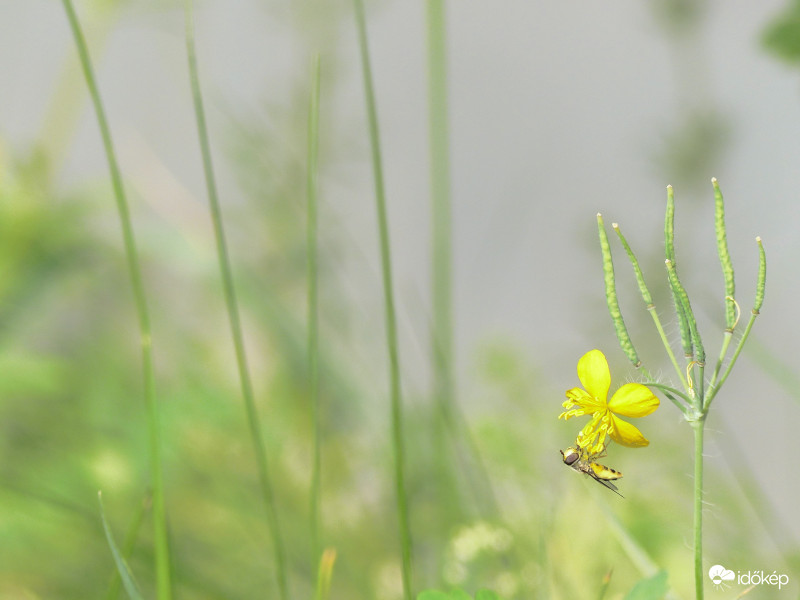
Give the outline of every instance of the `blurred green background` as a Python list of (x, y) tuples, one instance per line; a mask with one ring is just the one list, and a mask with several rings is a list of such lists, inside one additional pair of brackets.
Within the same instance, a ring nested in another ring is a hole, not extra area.
[[(556, 421), (565, 390), (576, 385), (575, 363), (591, 347), (605, 351), (617, 384), (636, 376), (619, 350), (605, 305), (594, 214), (620, 223), (642, 262), (674, 341), (678, 334), (662, 281), (665, 184), (676, 187), (678, 259), (713, 356), (723, 330), (722, 287), (714, 246), (711, 177), (717, 176), (727, 200), (728, 234), (743, 311), (749, 311), (758, 261), (753, 236), (763, 237), (769, 261), (766, 303), (745, 354), (711, 412), (707, 451), (705, 564), (790, 574), (786, 590), (758, 589), (752, 598), (789, 597), (798, 593), (798, 471), (797, 280), (800, 100), (796, 64), (800, 17), (782, 1), (731, 4), (688, 0), (446, 3), (452, 200), (456, 424), (444, 430), (433, 392), (428, 134), (424, 2), (368, 2), (368, 24), (384, 154), (400, 333), (415, 588), (491, 588), (509, 599), (594, 599), (606, 572), (614, 571), (606, 598), (620, 598), (653, 567), (666, 569), (677, 597), (691, 597), (691, 435), (670, 403), (638, 424), (652, 444), (646, 449), (612, 448), (606, 463), (623, 472), (622, 500), (568, 472), (557, 450), (571, 444), (580, 423)], [(225, 221), (258, 403), (288, 555), (291, 598), (309, 598), (314, 586), (308, 499), (312, 456), (306, 337), (306, 136), (311, 54), (322, 52), (320, 216), (320, 313), (323, 543), (337, 551), (330, 598), (401, 598), (380, 267), (361, 77), (351, 2), (205, 1), (196, 4), (198, 54)], [(105, 158), (61, 3), (32, 0), (0, 4), (0, 542), (0, 598), (105, 598), (115, 569), (101, 526), (96, 491), (102, 490), (107, 517), (119, 543), (131, 539), (130, 565), (147, 598), (154, 597), (147, 441), (136, 318)], [(125, 178), (151, 308), (176, 598), (276, 598), (276, 577), (225, 313), (189, 92), (180, 2), (77, 0)], [(621, 253), (615, 248), (623, 313), (649, 367), (669, 382), (672, 374)], [(708, 582), (709, 597), (734, 598), (743, 587), (717, 593)]]

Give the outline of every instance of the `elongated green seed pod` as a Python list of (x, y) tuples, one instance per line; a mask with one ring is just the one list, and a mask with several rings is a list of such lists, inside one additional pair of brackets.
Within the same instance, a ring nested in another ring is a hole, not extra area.
[(672, 185), (667, 185), (667, 201), (665, 219), (665, 258), (675, 263), (674, 240), (674, 193)]
[(687, 324), (690, 332), (692, 342), (696, 350), (696, 354), (694, 358), (700, 365), (704, 365), (705, 361), (705, 352), (694, 315), (691, 306), (688, 295), (681, 283), (674, 265), (671, 260), (666, 260), (665, 263), (667, 270), (670, 286), (681, 305), (687, 320)]
[(756, 296), (753, 309), (752, 308), (754, 314), (759, 314), (763, 302), (765, 293), (766, 273), (766, 258), (761, 238), (757, 236), (756, 240), (759, 248), (759, 268), (756, 292)]
[(726, 329), (732, 332), (736, 323), (736, 319), (735, 292), (734, 271), (728, 248), (726, 234), (724, 200), (716, 178), (712, 178), (715, 198), (715, 229), (718, 253), (724, 279), (725, 289), (725, 303)]
[[(676, 264), (674, 246), (674, 194), (672, 186), (668, 184), (667, 189), (667, 201), (665, 219), (665, 258), (672, 263), (674, 269), (677, 269)], [(674, 288), (670, 285), (674, 305), (679, 324), (682, 346), (685, 357), (689, 358), (694, 356), (694, 350), (687, 317), (682, 304), (675, 292)]]
[(621, 231), (617, 223), (612, 223), (612, 227), (617, 234), (628, 256), (632, 266), (639, 286), (640, 292), (647, 307), (649, 310), (653, 305), (652, 298), (644, 280), (643, 274), (638, 261), (630, 246)]
[(621, 314), (617, 298), (613, 263), (608, 239), (603, 222), (602, 215), (598, 212), (597, 217), (598, 227), (603, 263), (604, 277), (608, 307), (617, 335), (621, 347), (633, 365), (637, 368), (642, 364), (631, 340)]

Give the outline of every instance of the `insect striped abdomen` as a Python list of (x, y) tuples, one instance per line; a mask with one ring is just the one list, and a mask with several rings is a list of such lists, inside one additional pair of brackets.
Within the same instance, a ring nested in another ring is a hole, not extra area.
[(613, 469), (597, 463), (591, 462), (589, 465), (593, 472), (596, 477), (607, 481), (610, 480), (614, 480), (618, 479), (622, 477), (622, 473)]

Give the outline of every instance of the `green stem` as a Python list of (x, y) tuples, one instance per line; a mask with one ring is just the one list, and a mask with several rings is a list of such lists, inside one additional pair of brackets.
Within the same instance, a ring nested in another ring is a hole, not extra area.
[(628, 256), (633, 268), (642, 297), (647, 309), (650, 314), (658, 332), (663, 345), (685, 389), (686, 387), (686, 380), (682, 370), (679, 366), (677, 361), (662, 325), (643, 275), (639, 262), (617, 223), (612, 223), (612, 227), (617, 234)]
[(123, 240), (138, 319), (142, 358), (144, 397), (146, 406), (150, 464), (153, 494), (153, 517), (157, 598), (167, 600), (172, 597), (169, 550), (161, 457), (160, 417), (155, 394), (155, 380), (152, 350), (151, 328), (149, 315), (130, 213), (106, 115), (96, 82), (87, 46), (71, 0), (63, 0), (63, 5), (71, 28), (98, 123), (107, 160), (121, 225)]
[(694, 460), (694, 560), (696, 600), (703, 600), (705, 576), (702, 559), (702, 520), (703, 498), (703, 452), (705, 415), (696, 420), (691, 422), (694, 432), (695, 445)]
[[(48, 97), (48, 103), (41, 121), (40, 133), (37, 137), (48, 159), (49, 166), (52, 173), (60, 173), (63, 164), (69, 157), (69, 148), (81, 119), (84, 102), (84, 89), (75, 85), (75, 78), (80, 76), (81, 63), (70, 56), (65, 58), (62, 68)], [(99, 60), (107, 46), (107, 42), (114, 27), (114, 23), (121, 12), (119, 3), (95, 3), (92, 10), (83, 21), (82, 29), (87, 45), (92, 47), (95, 59)]]
[[(685, 414), (687, 414), (687, 406), (692, 406), (692, 401), (689, 396), (674, 388), (657, 382), (647, 381), (642, 384), (648, 387), (654, 387), (664, 392), (673, 403)], [(679, 397), (685, 401), (688, 405), (682, 405), (675, 397), (675, 396)]]
[(710, 403), (729, 375), (749, 335), (756, 318), (760, 312), (764, 300), (766, 279), (766, 257), (761, 238), (757, 236), (756, 241), (758, 245), (759, 253), (759, 269), (756, 288), (756, 293), (753, 307), (751, 311), (751, 315), (745, 330), (724, 373), (715, 387), (710, 387), (709, 392), (706, 396), (703, 407), (706, 412), (710, 406)]
[(715, 386), (723, 363), (733, 337), (733, 332), (730, 330), (726, 330), (723, 335), (723, 339), (719, 355), (710, 381), (707, 395), (710, 395)]
[(412, 600), (412, 579), (411, 538), (405, 486), (405, 460), (402, 401), (401, 395), (399, 359), (393, 291), (388, 223), (375, 95), (370, 63), (363, 0), (354, 0), (355, 13), (363, 75), (374, 182), (379, 233), (385, 308), (385, 315), (391, 391), (391, 429), (395, 462), (395, 483), (402, 561), (402, 576), (404, 600)]
[(223, 288), (233, 341), (251, 441), (254, 449), (260, 486), (272, 537), (280, 598), (284, 600), (288, 597), (287, 572), (285, 562), (285, 553), (274, 496), (274, 491), (269, 472), (266, 453), (255, 404), (254, 394), (246, 354), (238, 305), (228, 253), (213, 169), (210, 147), (197, 66), (192, 19), (191, 0), (186, 0), (185, 5), (186, 42), (190, 80), (208, 197), (215, 236)]
[(715, 387), (710, 387), (704, 401), (704, 410), (707, 412), (712, 401), (730, 374), (740, 354), (749, 335), (758, 313), (753, 312), (741, 337), (733, 354), (723, 374)]
[(310, 496), (310, 504), (312, 539), (312, 565), (319, 563), (321, 550), (321, 515), (320, 511), (321, 443), (319, 380), (318, 287), (317, 240), (317, 194), (319, 123), (320, 69), (320, 56), (318, 52), (313, 58), (312, 75), (312, 84), (309, 111), (307, 187), (307, 243), (308, 315), (308, 345), (309, 389), (313, 432), (312, 469)]
[(663, 345), (684, 388), (688, 388), (687, 383), (683, 370), (681, 369), (669, 343), (669, 341), (658, 316), (655, 305), (651, 304), (647, 308), (653, 320)]

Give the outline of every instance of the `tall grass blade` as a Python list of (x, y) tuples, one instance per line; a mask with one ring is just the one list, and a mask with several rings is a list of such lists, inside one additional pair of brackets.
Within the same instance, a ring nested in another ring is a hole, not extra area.
[(452, 299), (452, 243), (449, 138), (447, 99), (446, 32), (444, 0), (429, 0), (426, 4), (427, 40), (428, 114), (432, 229), (431, 252), (432, 297), (431, 350), (436, 433), (435, 437), (436, 475), (439, 496), (446, 518), (441, 519), (441, 527), (448, 530), (459, 515), (458, 487), (453, 471), (453, 458), (447, 444), (450, 435), (456, 442), (459, 432), (454, 413), (455, 409), (454, 358)]
[(402, 560), (402, 579), (404, 600), (412, 600), (412, 579), (411, 538), (405, 484), (405, 460), (402, 400), (401, 396), (399, 358), (391, 265), (390, 246), (377, 113), (368, 46), (363, 0), (354, 0), (356, 21), (362, 66), (375, 189), (385, 306), (385, 314), (391, 390), (391, 431), (395, 460), (395, 482)]
[(426, 3), (427, 9), (428, 69), (428, 91), (431, 199), (432, 209), (432, 279), (433, 301), (432, 346), (434, 361), (435, 394), (442, 407), (442, 414), (449, 421), (453, 421), (449, 406), (454, 398), (452, 367), (453, 363), (452, 269), (452, 247), (449, 140), (445, 40), (444, 0), (430, 0)]
[(118, 549), (115, 543), (105, 516), (101, 493), (98, 491), (98, 500), (100, 508), (100, 513), (105, 534), (123, 586), (131, 600), (144, 600), (136, 585), (132, 575), (124, 559)]
[(312, 449), (312, 473), (310, 495), (310, 504), (312, 539), (312, 565), (319, 561), (321, 549), (321, 493), (320, 489), (321, 469), (321, 439), (319, 385), (318, 284), (317, 240), (318, 170), (319, 115), (320, 79), (320, 57), (318, 53), (314, 56), (312, 68), (312, 83), (309, 110), (307, 185), (307, 227), (308, 331), (309, 390), (313, 432)]
[(248, 426), (257, 464), (258, 475), (268, 523), (271, 531), (280, 598), (284, 600), (288, 599), (288, 589), (285, 553), (275, 501), (274, 490), (268, 468), (268, 461), (256, 410), (253, 389), (246, 354), (238, 305), (228, 253), (212, 163), (211, 153), (197, 66), (193, 29), (191, 0), (185, 0), (186, 41), (190, 80), (210, 209), (217, 247), (219, 265), (244, 402)]
[(141, 343), (144, 393), (146, 408), (153, 496), (153, 515), (156, 577), (158, 598), (168, 600), (172, 597), (169, 550), (161, 459), (161, 441), (159, 421), (159, 410), (155, 395), (155, 380), (152, 353), (151, 331), (149, 314), (129, 210), (107, 120), (96, 82), (87, 46), (71, 0), (62, 0), (73, 35), (99, 127), (108, 164), (121, 225), (124, 245), (137, 313)]

